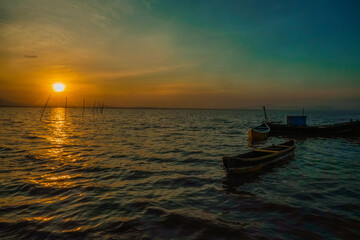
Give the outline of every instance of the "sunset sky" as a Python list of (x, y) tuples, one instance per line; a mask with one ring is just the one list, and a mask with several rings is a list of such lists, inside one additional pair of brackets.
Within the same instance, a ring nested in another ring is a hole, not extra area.
[(316, 107), (327, 106), (335, 108), (360, 110), (360, 1), (251, 0), (229, 1), (212, 0), (196, 1), (144, 0), (133, 1), (87, 0), (0, 0), (0, 98), (11, 101), (42, 106), (52, 91), (52, 84), (59, 82), (66, 84), (66, 92), (53, 94), (55, 99), (61, 99), (67, 96), (70, 105), (81, 106), (83, 97), (89, 102), (102, 101), (108, 106), (133, 107), (229, 108), (259, 108), (263, 105), (279, 108)]

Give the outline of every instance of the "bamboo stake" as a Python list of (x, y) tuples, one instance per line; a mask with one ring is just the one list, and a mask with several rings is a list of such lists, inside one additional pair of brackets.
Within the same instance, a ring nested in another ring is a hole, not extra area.
[(82, 118), (84, 118), (85, 104), (85, 98), (83, 98), (83, 107)]
[(42, 110), (40, 118), (40, 122), (42, 119), (42, 117), (46, 107), (48, 103), (51, 96), (51, 94), (50, 94), (43, 109)]
[(65, 115), (64, 120), (66, 120), (67, 110), (67, 97), (66, 95), (65, 104)]
[(92, 111), (94, 117), (95, 110), (95, 106), (96, 102), (94, 102), (93, 108)]

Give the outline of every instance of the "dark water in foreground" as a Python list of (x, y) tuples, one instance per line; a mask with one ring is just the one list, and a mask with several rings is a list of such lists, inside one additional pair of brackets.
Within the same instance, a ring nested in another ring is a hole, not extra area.
[[(0, 108), (0, 239), (234, 239), (360, 239), (360, 139), (316, 138), (298, 139), (295, 159), (258, 175), (244, 178), (226, 176), (220, 167), (222, 155), (237, 154), (251, 149), (247, 144), (247, 128), (260, 122), (263, 116), (261, 111), (194, 110), (138, 110), (106, 109), (103, 115), (93, 115), (87, 111), (85, 120), (81, 118), (82, 109), (69, 109), (64, 122), (64, 108), (47, 109), (43, 122), (39, 122), (40, 108)], [(310, 123), (329, 123), (360, 119), (360, 112), (308, 112)], [(286, 111), (267, 112), (271, 120), (285, 120)], [(264, 144), (279, 143), (284, 139), (272, 137)]]

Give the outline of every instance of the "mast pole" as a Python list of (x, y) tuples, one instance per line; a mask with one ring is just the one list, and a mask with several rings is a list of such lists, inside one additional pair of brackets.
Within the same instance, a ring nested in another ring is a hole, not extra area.
[(264, 116), (266, 122), (268, 122), (268, 120), (266, 111), (265, 106), (263, 106)]

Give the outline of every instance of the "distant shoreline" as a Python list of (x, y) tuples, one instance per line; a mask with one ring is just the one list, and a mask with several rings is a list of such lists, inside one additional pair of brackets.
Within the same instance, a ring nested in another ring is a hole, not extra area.
[[(104, 106), (104, 109), (137, 109), (141, 110), (141, 109), (145, 110), (149, 109), (150, 110), (234, 110), (253, 111), (262, 111), (262, 109), (254, 108), (177, 108), (155, 107), (119, 107), (107, 106), (109, 107)], [(353, 112), (360, 111), (360, 110), (350, 109), (341, 109), (331, 108), (327, 109), (319, 108), (305, 108), (305, 111), (349, 111)], [(281, 109), (277, 108), (272, 109), (272, 108), (266, 110), (269, 111), (299, 111), (300, 113), (301, 109), (299, 108), (292, 108), (284, 109), (286, 108)], [(43, 106), (0, 106), (0, 108), (43, 108)], [(47, 106), (47, 108), (65, 108), (64, 106)], [(84, 107), (80, 106), (70, 106), (66, 108), (79, 108), (81, 109)], [(85, 109), (90, 109), (95, 108), (92, 106), (86, 106)], [(97, 107), (100, 108), (102, 107)]]

